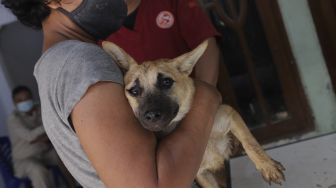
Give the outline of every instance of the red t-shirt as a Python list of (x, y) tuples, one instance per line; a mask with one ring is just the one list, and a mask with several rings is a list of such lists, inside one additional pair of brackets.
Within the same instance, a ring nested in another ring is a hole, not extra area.
[(134, 58), (139, 63), (145, 61), (163, 58), (174, 58), (193, 49), (207, 38), (217, 36), (218, 34), (205, 12), (200, 8), (197, 0), (142, 0), (138, 8), (134, 28), (133, 30), (123, 27), (118, 31), (109, 36), (106, 40), (113, 42), (122, 48)]

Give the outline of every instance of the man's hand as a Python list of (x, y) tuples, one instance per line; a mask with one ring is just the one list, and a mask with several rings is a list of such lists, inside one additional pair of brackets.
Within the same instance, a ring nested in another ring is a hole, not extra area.
[(30, 142), (30, 144), (39, 143), (50, 143), (50, 141), (47, 135), (45, 134), (43, 134), (39, 136), (35, 139)]

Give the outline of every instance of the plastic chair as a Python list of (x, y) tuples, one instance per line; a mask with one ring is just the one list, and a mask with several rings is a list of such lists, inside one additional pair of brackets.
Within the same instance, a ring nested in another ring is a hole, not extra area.
[(25, 188), (32, 188), (30, 180), (27, 178), (18, 178), (13, 175), (13, 172), (11, 160), (11, 148), (9, 139), (6, 137), (0, 137), (0, 172), (2, 175), (6, 188), (20, 188), (21, 185), (24, 185)]

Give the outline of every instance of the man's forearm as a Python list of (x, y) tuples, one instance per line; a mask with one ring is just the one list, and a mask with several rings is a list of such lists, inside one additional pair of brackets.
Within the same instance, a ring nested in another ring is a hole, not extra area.
[(33, 140), (29, 142), (32, 144), (35, 143), (42, 143), (40, 142), (45, 143), (49, 142), (49, 140), (48, 136), (44, 133), (40, 135)]
[(220, 52), (216, 42), (215, 38), (210, 38), (209, 41), (208, 47), (207, 49), (201, 58), (200, 58), (195, 67), (195, 78), (201, 80), (210, 84), (214, 86), (216, 86), (217, 83), (219, 66)]
[(220, 98), (218, 92), (212, 87), (206, 84), (197, 82), (195, 97), (191, 110), (186, 117), (181, 123), (177, 130), (159, 142), (156, 141), (154, 134), (142, 128), (134, 116), (124, 95), (123, 87), (117, 84), (111, 83), (99, 83), (91, 87), (86, 94), (76, 106), (71, 115), (74, 126), (82, 147), (99, 176), (107, 187), (133, 187), (156, 188), (184, 188), (190, 186), (200, 164), (212, 126), (212, 120), (220, 102)]
[(33, 141), (41, 135), (45, 133), (44, 128), (42, 127), (38, 127), (32, 130), (30, 130), (23, 125), (21, 124), (17, 124), (17, 126), (12, 128), (16, 135), (17, 135), (21, 138), (29, 142)]
[[(169, 137), (169, 141), (163, 141), (160, 146), (158, 150), (157, 162), (158, 174), (160, 187), (166, 187), (163, 185), (168, 185), (171, 187), (182, 188), (186, 187), (190, 187), (193, 180), (197, 172), (202, 159), (209, 136), (208, 130), (203, 132), (203, 134), (187, 132), (183, 130), (181, 131), (177, 130), (176, 133)], [(213, 124), (210, 121), (209, 123), (203, 124), (209, 127)]]
[(206, 94), (202, 93), (203, 88), (201, 86), (196, 93), (193, 105), (191, 110), (186, 117), (181, 123), (179, 127), (171, 134), (161, 141), (157, 151), (157, 164), (159, 180), (162, 185), (169, 185), (173, 187), (189, 187), (197, 172), (203, 156), (212, 127), (217, 108), (220, 103), (220, 98), (215, 98)]

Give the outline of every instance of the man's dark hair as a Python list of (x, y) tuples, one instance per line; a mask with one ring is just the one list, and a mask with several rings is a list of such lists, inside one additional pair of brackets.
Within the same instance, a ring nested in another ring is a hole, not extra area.
[(13, 100), (14, 98), (17, 94), (26, 91), (24, 92), (28, 92), (32, 97), (32, 92), (31, 91), (28, 87), (24, 86), (19, 86), (15, 87), (12, 91), (12, 96)]
[(45, 0), (1, 0), (1, 2), (5, 7), (9, 8), (12, 12), (18, 19), (20, 22), (28, 26), (36, 29), (40, 29), (42, 27), (42, 23), (44, 19), (46, 19), (49, 15), (51, 11), (49, 7), (46, 5)]

